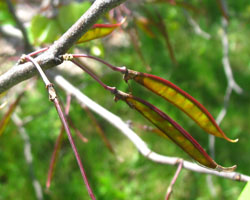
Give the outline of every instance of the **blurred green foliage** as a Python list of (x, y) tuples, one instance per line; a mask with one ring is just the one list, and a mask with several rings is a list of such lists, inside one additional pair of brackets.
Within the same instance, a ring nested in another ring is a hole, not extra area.
[[(215, 1), (201, 1), (193, 0), (188, 2), (200, 12), (187, 10), (205, 32), (211, 35), (211, 39), (207, 40), (196, 34), (188, 22), (181, 6), (174, 6), (164, 3), (144, 4), (153, 14), (156, 9), (161, 15), (168, 29), (169, 36), (178, 62), (178, 66), (173, 66), (163, 37), (151, 38), (140, 29), (138, 31), (142, 52), (147, 62), (152, 68), (151, 73), (166, 78), (179, 86), (197, 99), (216, 117), (222, 108), (227, 82), (222, 66), (221, 23), (221, 14)], [(119, 199), (147, 200), (164, 199), (167, 188), (174, 174), (176, 167), (154, 163), (143, 157), (130, 142), (113, 127), (100, 117), (96, 117), (114, 147), (118, 158), (109, 153), (84, 110), (73, 100), (70, 111), (70, 115), (76, 125), (90, 141), (84, 144), (73, 134), (89, 179), (97, 198), (102, 200)], [(244, 89), (244, 95), (237, 95), (233, 91), (226, 116), (221, 125), (222, 130), (231, 138), (240, 138), (238, 143), (232, 144), (222, 139), (216, 139), (215, 148), (215, 161), (224, 166), (238, 165), (237, 172), (250, 175), (250, 147), (249, 143), (250, 139), (249, 123), (250, 115), (250, 63), (249, 59), (250, 45), (249, 37), (250, 33), (249, 18), (250, 3), (228, 0), (228, 4), (230, 19), (228, 28), (229, 46), (229, 57), (236, 82)], [(29, 116), (33, 116), (32, 121), (28, 122), (25, 127), (30, 137), (35, 175), (42, 185), (46, 199), (89, 199), (70, 145), (65, 137), (56, 167), (50, 191), (45, 192), (45, 186), (49, 164), (55, 141), (59, 133), (60, 121), (52, 104), (48, 100), (48, 96), (42, 82), (38, 81), (35, 89), (27, 92), (21, 103), (19, 114), (23, 119)], [(0, 199), (36, 199), (23, 153), (23, 142), (15, 126), (12, 122), (0, 139)], [(199, 174), (183, 169), (174, 187), (172, 199), (182, 200), (187, 199), (196, 199), (200, 200), (221, 199), (230, 200), (238, 197), (245, 184), (243, 183), (217, 177), (212, 177), (216, 194), (213, 196), (207, 183), (207, 175)], [(164, 111), (180, 124), (199, 141), (202, 146), (208, 150), (208, 135), (182, 113), (171, 105), (132, 82), (127, 86), (122, 79), (122, 76), (103, 67), (97, 72), (107, 84), (128, 92), (132, 90), (134, 95), (144, 99), (155, 105)], [(70, 13), (64, 6), (59, 9), (58, 19), (47, 19), (40, 15), (33, 18), (29, 32), (34, 44), (49, 43), (62, 34), (80, 15), (78, 8), (85, 9), (72, 3), (67, 8), (73, 9)], [(124, 120), (130, 120), (136, 124), (148, 124), (146, 120), (122, 102), (114, 103), (112, 95), (102, 89), (98, 84), (85, 74), (76, 76), (64, 74), (69, 80), (91, 98), (106, 108), (118, 115)], [(145, 68), (130, 41), (126, 33), (119, 31), (107, 39), (102, 40), (105, 60), (117, 66), (126, 66), (131, 69), (145, 72)], [(134, 127), (135, 131), (145, 140), (150, 148), (159, 153), (170, 156), (178, 156), (188, 160), (191, 159), (174, 144), (158, 136)], [(91, 51), (91, 46), (101, 44), (101, 39), (80, 47), (86, 51)], [(113, 46), (109, 42), (119, 34), (125, 34), (125, 41), (118, 40)], [(142, 9), (134, 5), (132, 11), (139, 15), (146, 16)], [(65, 102), (65, 93), (58, 88), (62, 101)], [(123, 45), (126, 41), (130, 45)]]
[(10, 24), (15, 25), (15, 22), (11, 14), (9, 13), (8, 8), (8, 7), (5, 1), (0, 1), (0, 25), (5, 24)]
[(57, 39), (77, 21), (85, 11), (89, 8), (91, 4), (88, 2), (79, 3), (75, 2), (72, 2), (72, 3), (59, 9), (58, 14), (57, 16), (51, 19), (39, 14), (34, 17), (33, 18), (31, 22), (30, 31), (30, 36), (31, 40), (34, 45), (39, 45), (47, 43), (51, 43)]
[(240, 195), (238, 199), (238, 200), (242, 200), (249, 199), (250, 197), (250, 183), (247, 183)]

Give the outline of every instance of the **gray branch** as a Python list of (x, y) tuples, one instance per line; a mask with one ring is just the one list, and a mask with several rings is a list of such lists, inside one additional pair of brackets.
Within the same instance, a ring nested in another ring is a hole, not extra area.
[(186, 16), (187, 20), (192, 27), (195, 33), (200, 36), (208, 40), (211, 38), (211, 35), (204, 31), (204, 29), (203, 31), (199, 25), (192, 17), (185, 8), (184, 10), (183, 8), (184, 15)]
[[(222, 17), (222, 31), (223, 31), (221, 36), (222, 46), (222, 50), (223, 56), (222, 61), (223, 67), (227, 81), (227, 86), (226, 91), (224, 97), (224, 103), (222, 108), (219, 114), (216, 119), (217, 124), (220, 125), (220, 124), (226, 115), (231, 95), (233, 90), (238, 94), (242, 94), (243, 93), (243, 89), (236, 83), (234, 79), (232, 70), (229, 59), (229, 43), (227, 31), (228, 24), (228, 20), (224, 17)], [(215, 157), (215, 136), (211, 135), (209, 135), (209, 148), (211, 155), (211, 156), (214, 160)], [(210, 189), (212, 195), (216, 197), (216, 192), (211, 176), (207, 176), (207, 182)], [(224, 9), (225, 10), (227, 11), (227, 5), (226, 0), (222, 0), (221, 2)]]
[[(36, 60), (44, 70), (53, 67), (58, 64), (59, 64), (63, 61), (59, 59), (58, 60), (58, 56), (67, 52), (84, 33), (105, 13), (125, 1), (126, 0), (96, 0), (92, 5), (73, 26), (56, 41), (54, 43), (48, 50), (36, 58)], [(0, 76), (0, 93), (5, 91), (17, 84), (37, 74), (37, 71), (31, 62), (19, 65), (16, 65), (4, 74)]]

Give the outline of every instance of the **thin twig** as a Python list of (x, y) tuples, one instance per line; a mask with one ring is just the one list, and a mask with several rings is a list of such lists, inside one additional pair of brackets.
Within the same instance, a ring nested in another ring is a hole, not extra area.
[(173, 187), (180, 173), (183, 166), (183, 162), (181, 159), (178, 165), (178, 167), (174, 176), (168, 188), (166, 196), (166, 198), (164, 199), (169, 200), (172, 193)]
[(226, 2), (222, 0), (216, 0), (217, 3), (220, 11), (221, 13), (221, 14), (225, 20), (229, 21), (229, 18), (227, 6)]
[(36, 59), (34, 59), (29, 55), (24, 55), (22, 56), (24, 60), (25, 59), (33, 63), (37, 69), (42, 79), (46, 86), (47, 88), (50, 84), (51, 86), (51, 84), (47, 77), (40, 66), (35, 60)]
[[(222, 108), (219, 114), (216, 119), (217, 124), (219, 125), (222, 121), (226, 115), (231, 95), (233, 90), (238, 94), (242, 94), (243, 92), (242, 88), (235, 82), (229, 60), (229, 44), (228, 40), (227, 31), (228, 21), (224, 18), (222, 18), (222, 27), (223, 33), (221, 37), (222, 42), (222, 46), (223, 56), (222, 61), (224, 70), (227, 80), (227, 86), (224, 98), (224, 103)], [(212, 158), (216, 157), (215, 156), (215, 140), (214, 136), (209, 136), (209, 147)], [(224, 3), (225, 5), (225, 1), (223, 1)]]
[[(220, 124), (226, 115), (231, 95), (233, 90), (239, 95), (243, 93), (243, 91), (241, 87), (236, 83), (234, 79), (232, 70), (229, 59), (229, 44), (227, 32), (228, 22), (229, 18), (228, 17), (226, 0), (217, 0), (217, 2), (220, 6), (220, 8), (222, 12), (223, 17), (222, 18), (222, 30), (223, 32), (221, 36), (222, 46), (223, 57), (222, 60), (223, 67), (227, 81), (227, 86), (224, 97), (224, 101), (223, 106), (219, 114), (216, 119), (217, 124), (220, 125)], [(209, 148), (211, 156), (214, 160), (215, 156), (215, 137), (211, 135), (209, 135)], [(216, 197), (216, 191), (211, 176), (207, 176), (207, 180), (208, 186), (210, 189), (212, 195)]]
[(68, 117), (67, 115), (67, 120), (71, 128), (75, 131), (76, 135), (80, 138), (80, 140), (84, 143), (88, 142), (88, 139), (83, 135), (79, 129), (77, 129), (72, 120), (69, 115)]
[[(227, 79), (227, 86), (226, 91), (224, 97), (224, 101), (223, 106), (219, 114), (216, 119), (217, 124), (220, 125), (220, 124), (226, 115), (231, 95), (233, 90), (238, 94), (242, 94), (243, 92), (242, 88), (235, 82), (229, 60), (229, 45), (227, 33), (227, 29), (228, 23), (226, 19), (224, 18), (222, 18), (222, 25), (223, 33), (221, 38), (222, 42), (223, 56), (222, 61), (225, 74), (225, 75)], [(209, 136), (209, 147), (212, 158), (216, 157), (215, 156), (215, 139), (213, 135)]]
[[(227, 79), (227, 87), (224, 98), (224, 102), (223, 107), (220, 112), (216, 119), (216, 121), (218, 125), (221, 123), (225, 116), (227, 112), (227, 110), (232, 92), (233, 90), (238, 94), (242, 94), (243, 92), (242, 88), (236, 83), (234, 79), (232, 70), (230, 65), (229, 56), (229, 45), (227, 31), (228, 22), (223, 16), (222, 21), (222, 30), (223, 32), (221, 37), (222, 45), (223, 58), (222, 59), (223, 68)], [(214, 136), (209, 136), (209, 145), (210, 153), (212, 154), (212, 158), (214, 158), (215, 154), (215, 140)], [(226, 6), (226, 1), (221, 1), (223, 4), (224, 5)]]
[[(77, 99), (80, 104), (84, 104), (115, 127), (131, 141), (142, 155), (151, 161), (163, 164), (174, 165), (179, 162), (182, 158), (164, 156), (156, 153), (149, 149), (144, 141), (133, 131), (129, 127), (126, 123), (121, 120), (121, 118), (115, 115), (98, 104), (90, 99), (79, 90), (71, 84), (60, 75), (53, 75), (51, 74), (56, 84), (57, 84), (64, 90), (68, 93), (70, 93)], [(183, 168), (199, 173), (209, 174), (229, 179), (240, 181), (250, 181), (250, 177), (246, 175), (235, 172), (220, 172), (205, 168), (194, 163), (187, 161), (183, 161)]]
[(112, 94), (116, 89), (117, 88), (108, 86), (102, 82), (99, 78), (86, 67), (82, 64), (79, 63), (74, 60), (71, 60), (71, 62), (72, 62), (83, 70), (87, 73), (95, 80), (106, 90), (110, 91)]
[(92, 200), (95, 200), (95, 197), (93, 192), (90, 186), (84, 169), (78, 152), (76, 148), (75, 144), (73, 140), (72, 135), (67, 122), (64, 114), (58, 100), (55, 89), (54, 89), (53, 85), (48, 79), (38, 63), (31, 57), (28, 54), (25, 58), (29, 61), (32, 62), (39, 72), (45, 84), (49, 94), (49, 99), (53, 102), (55, 106), (61, 121), (67, 134), (69, 141), (72, 147), (74, 153), (81, 172), (82, 177), (87, 188), (89, 195), (90, 196)]
[(223, 65), (223, 66), (228, 82), (229, 86), (238, 94), (242, 94), (243, 92), (242, 88), (236, 83), (234, 79), (232, 70), (229, 59), (229, 45), (227, 33), (227, 29), (228, 23), (225, 18), (222, 18), (222, 28), (223, 32), (222, 37), (223, 55), (223, 61), (222, 59)]
[(35, 191), (36, 199), (39, 200), (43, 200), (43, 193), (41, 185), (37, 179), (34, 172), (33, 167), (31, 148), (31, 145), (29, 135), (28, 135), (26, 130), (23, 126), (23, 122), (22, 121), (16, 113), (14, 113), (11, 117), (16, 126), (17, 126), (20, 133), (21, 137), (24, 142), (24, 154), (26, 162), (28, 166), (30, 172), (33, 185)]
[(48, 47), (44, 47), (46, 48), (39, 49), (27, 55), (32, 56), (33, 56), (48, 50), (50, 48)]
[[(156, 10), (155, 10), (158, 20), (157, 22), (156, 20), (153, 22), (155, 26), (159, 31), (164, 38), (166, 46), (168, 50), (170, 58), (174, 65), (178, 65), (178, 63), (175, 56), (174, 49), (170, 40), (170, 38), (166, 24), (159, 12)], [(145, 8), (144, 10), (149, 14), (150, 14)], [(153, 16), (152, 19), (154, 19)]]
[(22, 34), (24, 40), (25, 46), (25, 52), (32, 51), (33, 48), (32, 47), (29, 42), (29, 41), (26, 30), (25, 29), (22, 23), (18, 18), (16, 15), (16, 13), (12, 3), (11, 0), (6, 0), (6, 2), (8, 6), (9, 11), (14, 19), (18, 28), (19, 28)]
[(105, 65), (110, 68), (110, 69), (114, 71), (118, 71), (122, 73), (125, 73), (126, 71), (127, 70), (123, 67), (118, 67), (111, 64), (101, 59), (100, 58), (85, 54), (67, 54), (63, 55), (63, 56), (65, 60), (69, 59), (67, 57), (79, 58), (81, 57), (85, 58), (89, 58), (97, 61)]
[[(136, 27), (133, 27), (128, 30), (128, 34), (130, 37), (130, 39), (135, 50), (142, 63), (148, 72), (152, 71), (152, 69), (148, 63), (147, 62), (141, 50), (141, 48), (138, 31), (137, 31)], [(135, 18), (134, 19), (135, 21)]]
[(199, 25), (192, 17), (184, 7), (183, 10), (185, 17), (186, 15), (187, 20), (191, 26), (192, 26), (195, 33), (200, 36), (208, 40), (211, 38), (211, 35), (204, 31), (204, 29), (203, 31)]
[(24, 95), (24, 91), (22, 91), (17, 97), (15, 101), (9, 105), (9, 107), (5, 114), (3, 116), (1, 120), (0, 121), (0, 137), (3, 134), (5, 129), (9, 122), (10, 118), (10, 117), (23, 97)]
[[(54, 150), (51, 157), (49, 168), (47, 180), (46, 185), (47, 190), (50, 187), (51, 181), (53, 174), (56, 162), (56, 161), (60, 147), (62, 142), (64, 129), (63, 124), (61, 128), (55, 144), (54, 146)], [(71, 95), (67, 95), (67, 99), (65, 111), (65, 115), (68, 116), (69, 112), (71, 99)]]
[(89, 194), (92, 200), (94, 200), (96, 199), (89, 184), (86, 174), (81, 161), (80, 158), (79, 154), (74, 143), (70, 130), (66, 121), (66, 119), (62, 110), (59, 104), (59, 102), (57, 98), (55, 98), (54, 101), (54, 103), (56, 107), (57, 111), (64, 126), (64, 128), (68, 136), (68, 138), (72, 147), (73, 150), (79, 166), (80, 170), (86, 186)]
[(60, 131), (55, 143), (54, 148), (54, 150), (51, 157), (48, 173), (46, 184), (46, 188), (49, 189), (50, 187), (53, 174), (55, 167), (56, 160), (58, 156), (58, 151), (60, 148), (63, 136), (64, 129), (63, 125), (60, 129)]

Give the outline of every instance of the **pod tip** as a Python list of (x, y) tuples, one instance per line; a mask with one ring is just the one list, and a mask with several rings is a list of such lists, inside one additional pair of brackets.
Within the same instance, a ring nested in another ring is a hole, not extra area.
[(238, 138), (233, 140), (233, 139), (226, 138), (226, 140), (228, 140), (230, 142), (235, 143), (239, 141), (239, 139)]

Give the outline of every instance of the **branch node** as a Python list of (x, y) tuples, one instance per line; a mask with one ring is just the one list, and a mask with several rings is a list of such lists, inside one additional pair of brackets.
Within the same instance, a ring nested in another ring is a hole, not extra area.
[(147, 158), (149, 158), (150, 154), (151, 156), (152, 151), (150, 151), (144, 156)]
[(53, 102), (54, 102), (55, 98), (57, 98), (56, 92), (52, 83), (51, 83), (47, 85), (46, 84), (47, 91), (48, 89), (49, 96), (49, 100)]
[(117, 91), (116, 87), (113, 87), (107, 86), (107, 91), (108, 89), (111, 93), (112, 94), (117, 94), (118, 91)]
[(61, 58), (57, 56), (56, 55), (53, 59), (55, 65), (59, 65), (59, 64), (63, 63), (64, 60)]
[(175, 163), (175, 165), (183, 165), (184, 160), (182, 158), (178, 158)]
[(65, 61), (70, 61), (74, 59), (72, 58), (74, 58), (72, 54), (67, 54), (67, 53), (63, 55), (62, 54), (62, 59)]
[(123, 67), (118, 67), (121, 69), (122, 73), (127, 73), (127, 69), (128, 70), (126, 66), (121, 66)]
[(19, 60), (18, 59), (17, 65), (22, 64), (26, 62), (26, 56), (27, 58), (26, 54), (22, 54), (22, 55)]
[(241, 181), (241, 174), (237, 173), (236, 173), (234, 177), (233, 176), (234, 180)]
[(124, 73), (123, 78), (126, 83), (128, 83), (129, 78), (127, 77), (129, 77), (129, 73), (127, 68), (124, 66), (119, 68), (124, 70)]

